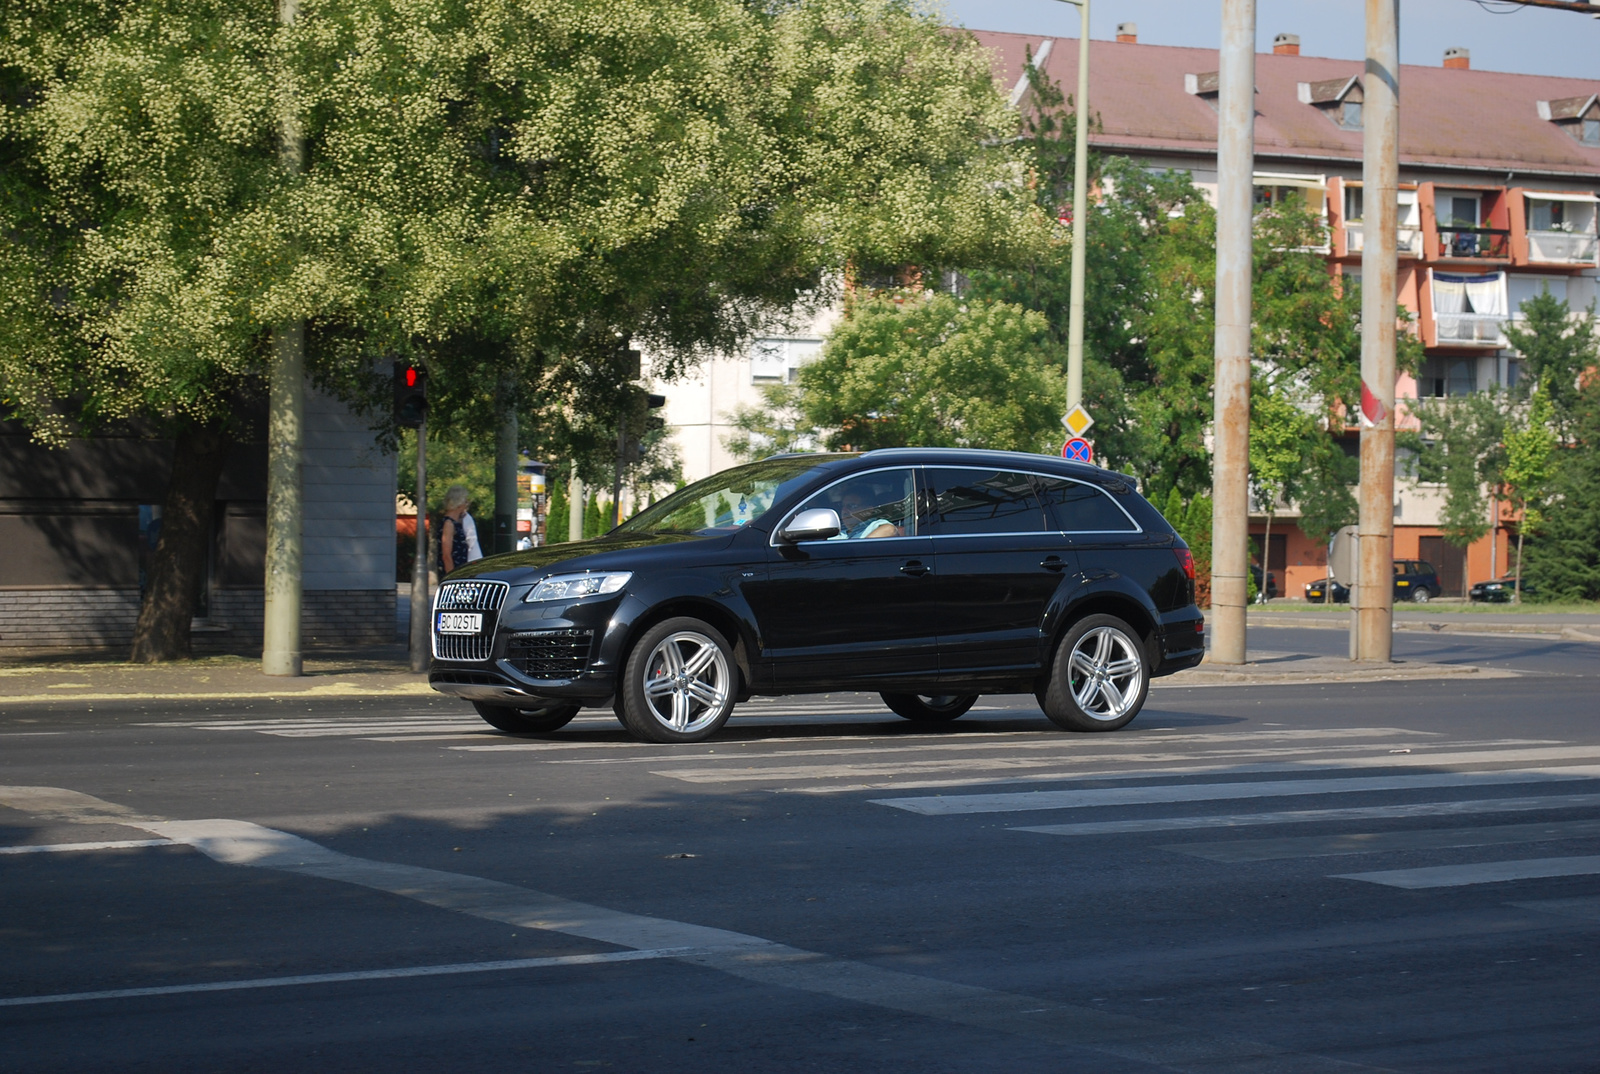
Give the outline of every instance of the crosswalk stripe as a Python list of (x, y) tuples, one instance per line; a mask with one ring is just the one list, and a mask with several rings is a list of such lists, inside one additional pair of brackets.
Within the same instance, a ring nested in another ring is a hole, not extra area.
[[(827, 765), (749, 766), (750, 755), (731, 755), (729, 762), (718, 766), (653, 770), (652, 774), (697, 783), (788, 781), (809, 779), (917, 776), (956, 771), (1016, 771), (1045, 768), (1059, 768), (1058, 778), (1077, 778), (1083, 773), (1064, 766), (1097, 763), (1157, 764), (1197, 759), (1195, 753), (1109, 753), (1086, 756), (963, 758), (879, 763), (855, 762)], [(1515, 750), (1497, 749), (1471, 753), (1460, 752), (1437, 754), (1409, 752), (1403, 756), (1365, 754), (1347, 759), (1364, 765), (1415, 767), (1442, 764), (1483, 763), (1512, 759), (1559, 760), (1600, 758), (1600, 750)], [(1371, 747), (1349, 746), (1311, 747), (1301, 746), (1283, 749), (1218, 750), (1199, 755), (1217, 764), (1229, 756), (1242, 758), (1344, 754)], [(1301, 771), (1305, 764), (1291, 764), (1257, 770)], [(850, 756), (842, 751), (820, 751), (811, 755)], [(802, 754), (779, 753), (764, 755), (779, 759)], [(1336, 758), (1322, 755), (1319, 760), (1328, 764)], [(874, 756), (887, 751), (873, 750)]]
[(1332, 878), (1354, 880), (1411, 890), (1464, 886), (1517, 880), (1600, 874), (1600, 856), (1577, 856), (1474, 863), (1462, 865), (1427, 867), (1342, 874), (1335, 874)]
[(1570, 808), (1600, 807), (1600, 794), (1572, 794), (1526, 798), (1482, 799), (1307, 810), (1152, 818), (1014, 827), (1008, 830), (1063, 836), (1085, 836), (1339, 821), (1498, 813)]
[(173, 841), (168, 839), (147, 839), (85, 842), (61, 844), (43, 844), (0, 847), (0, 854), (13, 855), (35, 853), (62, 853), (125, 849), (146, 848), (173, 845)]
[(1396, 791), (1580, 780), (1600, 778), (1600, 765), (1560, 768), (1323, 778), (1307, 773), (1307, 778), (1283, 781), (1142, 786), (1021, 792), (981, 795), (943, 796), (873, 799), (874, 803), (926, 815), (1037, 811), (1102, 806), (1116, 806), (1378, 791)]
[(1236, 863), (1310, 857), (1336, 856), (1404, 850), (1441, 849), (1544, 842), (1600, 836), (1600, 819), (1532, 824), (1520, 824), (1486, 827), (1375, 832), (1351, 832), (1315, 836), (1168, 844), (1161, 849), (1224, 863)]

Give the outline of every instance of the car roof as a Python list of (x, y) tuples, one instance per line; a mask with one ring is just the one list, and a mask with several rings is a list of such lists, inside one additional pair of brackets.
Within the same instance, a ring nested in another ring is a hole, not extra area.
[(907, 464), (946, 465), (981, 465), (1051, 472), (1099, 484), (1124, 483), (1131, 487), (1137, 487), (1136, 478), (1091, 464), (1072, 462), (1050, 455), (1021, 452), (980, 449), (922, 447), (872, 449), (859, 458), (876, 462), (902, 462)]

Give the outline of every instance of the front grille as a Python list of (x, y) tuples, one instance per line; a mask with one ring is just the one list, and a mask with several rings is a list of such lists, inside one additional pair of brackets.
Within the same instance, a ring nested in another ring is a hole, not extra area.
[(429, 678), (430, 684), (467, 685), (506, 687), (511, 685), (502, 676), (490, 673), (464, 670), (448, 670), (432, 673)]
[[(486, 661), (490, 659), (499, 611), (506, 598), (509, 588), (508, 583), (497, 581), (444, 582), (439, 588), (433, 606), (434, 616), (432, 627), (433, 654), (437, 659), (460, 661)], [(445, 635), (436, 631), (438, 611), (482, 612), (484, 617), (482, 631), (475, 635)]]
[(589, 662), (593, 631), (582, 629), (562, 629), (511, 635), (508, 640), (505, 659), (518, 671), (531, 678), (543, 680), (568, 680), (576, 678), (584, 672)]

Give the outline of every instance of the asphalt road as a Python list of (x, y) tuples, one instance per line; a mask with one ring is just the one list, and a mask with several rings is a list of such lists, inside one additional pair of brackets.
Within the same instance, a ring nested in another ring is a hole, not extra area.
[[(1594, 1071), (1600, 1032), (1593, 999), (1600, 953), (1600, 646), (1529, 639), (1399, 638), (1398, 655), (1447, 660), (1463, 652), (1527, 673), (1513, 678), (1269, 687), (1161, 688), (1127, 731), (1096, 737), (1055, 732), (1028, 698), (989, 698), (948, 730), (922, 731), (860, 695), (753, 702), (717, 741), (686, 749), (635, 744), (598, 711), (544, 740), (500, 735), (452, 700), (0, 705), (0, 1071), (895, 1071)], [(1252, 643), (1280, 652), (1342, 642), (1337, 631), (1259, 630)]]

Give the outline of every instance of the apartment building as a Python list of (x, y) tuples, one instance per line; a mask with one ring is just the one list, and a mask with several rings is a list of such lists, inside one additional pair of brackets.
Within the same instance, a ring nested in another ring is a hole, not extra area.
[[(1595, 301), (1600, 242), (1597, 238), (1597, 197), (1600, 193), (1600, 81), (1474, 70), (1466, 49), (1449, 49), (1438, 66), (1401, 67), (1399, 294), (1426, 349), (1423, 366), (1396, 386), (1400, 400), (1459, 395), (1517, 381), (1519, 360), (1504, 334), (1523, 302), (1547, 288), (1578, 311)], [(1359, 277), (1364, 235), (1362, 169), (1363, 62), (1303, 55), (1299, 37), (1285, 32), (1256, 60), (1255, 201), (1263, 208), (1293, 200), (1324, 219), (1329, 272)], [(1090, 145), (1098, 151), (1135, 157), (1153, 168), (1187, 170), (1201, 189), (1216, 191), (1218, 54), (1216, 50), (1140, 45), (1133, 24), (1123, 24), (1115, 40), (1090, 43)], [(1433, 561), (1450, 592), (1509, 569), (1512, 516), (1502, 509), (1491, 534), (1467, 549), (1452, 547), (1437, 526), (1443, 490), (1401, 475), (1396, 483), (1395, 556)], [(1077, 83), (1077, 43), (1019, 34), (978, 32), (1014, 102), (1023, 100), (1029, 59), (1068, 91)], [(1293, 509), (1275, 519), (1267, 563), (1288, 595), (1325, 572), (1325, 551), (1298, 532)], [(1253, 533), (1265, 531), (1265, 513), (1253, 517)]]

